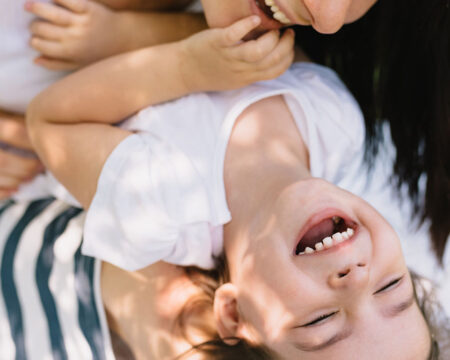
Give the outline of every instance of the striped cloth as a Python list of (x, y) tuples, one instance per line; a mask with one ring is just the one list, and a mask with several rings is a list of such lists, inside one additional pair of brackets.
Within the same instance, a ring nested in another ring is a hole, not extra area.
[(80, 209), (68, 205), (51, 197), (31, 202), (16, 202), (10, 201), (0, 205), (0, 360), (45, 360), (49, 359), (62, 360), (68, 359), (81, 360), (88, 359), (109, 360), (113, 358), (108, 330), (99, 290), (100, 262), (92, 258), (82, 255), (80, 251), (82, 224), (84, 216)]

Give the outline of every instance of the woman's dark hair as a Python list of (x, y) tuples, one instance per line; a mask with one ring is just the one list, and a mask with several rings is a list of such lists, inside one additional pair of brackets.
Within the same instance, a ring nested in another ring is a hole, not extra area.
[[(213, 310), (214, 294), (220, 285), (229, 281), (229, 276), (226, 259), (222, 257), (217, 259), (218, 269), (211, 271), (205, 271), (194, 267), (186, 268), (186, 272), (190, 279), (202, 290), (200, 294), (193, 297), (186, 305), (178, 317), (176, 327), (173, 331), (179, 333), (187, 340), (193, 344), (190, 350), (176, 358), (175, 360), (186, 360), (193, 356), (201, 355), (203, 360), (234, 360), (238, 359), (253, 360), (280, 360), (279, 356), (263, 345), (254, 345), (243, 339), (231, 338), (233, 345), (221, 338), (217, 332), (215, 325), (209, 322), (213, 317)], [(430, 331), (431, 345), (428, 360), (446, 360), (450, 354), (450, 323), (435, 297), (431, 283), (411, 271), (416, 300)], [(209, 340), (199, 344), (192, 340), (191, 332), (196, 334), (201, 333)]]
[[(393, 179), (398, 188), (405, 184), (418, 220), (430, 220), (430, 233), (435, 253), (441, 263), (450, 229), (450, 148), (449, 144), (450, 130), (450, 0), (378, 0), (377, 4), (363, 17), (355, 23), (346, 25), (335, 35), (321, 35), (309, 27), (296, 27), (296, 36), (298, 43), (313, 60), (335, 69), (358, 101), (364, 113), (366, 125), (366, 160), (371, 165), (382, 139), (381, 124), (387, 122), (390, 127), (392, 139), (396, 147), (396, 156)], [(420, 185), (424, 174), (427, 178), (425, 197), (421, 196)]]

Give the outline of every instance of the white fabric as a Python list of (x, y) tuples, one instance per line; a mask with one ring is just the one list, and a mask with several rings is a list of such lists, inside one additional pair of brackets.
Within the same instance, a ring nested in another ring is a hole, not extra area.
[[(27, 0), (0, 0), (0, 42), (1, 46), (0, 53), (0, 109), (5, 109), (13, 112), (24, 113), (28, 104), (34, 96), (59, 78), (66, 73), (50, 71), (38, 66), (33, 63), (33, 59), (39, 54), (29, 46), (30, 33), (28, 27), (34, 16), (24, 11), (24, 5)], [(43, 2), (49, 2), (49, 0), (43, 0)]]
[[(0, 0), (0, 109), (5, 111), (23, 114), (31, 100), (40, 92), (67, 73), (50, 71), (33, 63), (33, 59), (39, 54), (29, 46), (30, 35), (28, 27), (34, 16), (24, 10), (25, 0)], [(26, 200), (53, 195), (59, 198), (63, 198), (69, 203), (76, 206), (78, 204), (74, 198), (70, 196), (63, 186), (56, 181), (49, 173), (37, 177), (30, 183), (21, 186), (20, 191), (13, 196), (17, 201)], [(41, 0), (46, 3), (50, 0)]]
[(235, 121), (245, 108), (263, 98), (283, 94), (309, 149), (312, 176), (324, 178), (338, 185), (345, 177), (354, 176), (354, 158), (359, 156), (363, 145), (364, 133), (362, 114), (354, 99), (331, 70), (317, 65), (304, 63), (295, 65), (285, 74), (276, 80), (254, 84), (244, 89), (222, 93), (196, 94), (181, 99), (145, 109), (121, 126), (138, 133), (126, 138), (115, 150), (105, 164), (98, 183), (98, 189), (87, 215), (84, 235), (83, 252), (129, 270), (141, 268), (160, 260), (180, 265), (194, 265), (210, 269), (214, 264), (214, 258), (222, 249), (222, 225), (231, 220), (226, 201), (223, 179), (223, 169), (226, 147)]

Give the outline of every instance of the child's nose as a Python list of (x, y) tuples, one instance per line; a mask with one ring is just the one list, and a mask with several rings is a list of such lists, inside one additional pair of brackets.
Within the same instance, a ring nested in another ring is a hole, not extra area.
[(367, 264), (360, 262), (345, 266), (338, 270), (331, 273), (328, 278), (328, 285), (332, 288), (337, 290), (342, 289), (363, 289), (367, 284), (369, 280), (369, 268)]

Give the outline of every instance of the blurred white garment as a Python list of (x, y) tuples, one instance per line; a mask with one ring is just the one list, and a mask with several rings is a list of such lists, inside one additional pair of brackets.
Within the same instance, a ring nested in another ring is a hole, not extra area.
[[(28, 27), (34, 17), (24, 10), (25, 0), (0, 0), (0, 7), (0, 108), (11, 112), (24, 113), (29, 102), (41, 91), (67, 73), (50, 71), (34, 64), (33, 59), (39, 54), (29, 46), (30, 35)], [(43, 0), (43, 2), (49, 2), (49, 0)]]
[[(30, 33), (28, 27), (34, 16), (24, 10), (25, 0), (0, 0), (0, 109), (9, 112), (23, 114), (31, 100), (40, 92), (68, 73), (50, 71), (34, 64), (33, 59), (39, 54), (29, 46)], [(39, 176), (30, 183), (21, 186), (19, 192), (13, 197), (18, 200), (28, 200), (53, 195), (68, 201), (72, 206), (78, 204), (62, 185), (57, 182), (51, 175), (45, 174)]]

